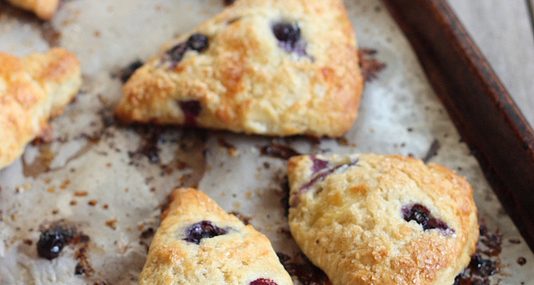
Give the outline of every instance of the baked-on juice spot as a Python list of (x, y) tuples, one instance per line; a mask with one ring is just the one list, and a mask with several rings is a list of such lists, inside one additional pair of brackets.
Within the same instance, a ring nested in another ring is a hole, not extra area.
[(356, 160), (349, 163), (346, 163), (334, 166), (329, 168), (323, 167), (324, 163), (320, 161), (314, 162), (314, 164), (312, 167), (312, 172), (314, 168), (319, 170), (315, 172), (309, 182), (305, 183), (299, 190), (304, 191), (308, 189), (317, 183), (325, 179), (326, 177), (335, 172), (339, 169), (345, 167), (349, 167), (353, 166), (357, 164), (358, 160), (356, 158)]
[(227, 233), (227, 231), (214, 225), (209, 221), (202, 221), (192, 225), (186, 230), (186, 237), (184, 240), (192, 243), (199, 244), (202, 239), (207, 238), (212, 238), (218, 236), (223, 235)]
[(278, 285), (277, 283), (270, 279), (263, 278), (259, 278), (251, 282), (250, 285)]
[(328, 167), (328, 161), (319, 159), (314, 156), (311, 156), (312, 164), (312, 173), (315, 174), (320, 171)]
[(65, 245), (69, 243), (73, 236), (73, 232), (70, 230), (62, 227), (56, 226), (42, 232), (39, 238), (37, 245), (37, 251), (39, 256), (46, 259), (51, 260), (57, 258), (61, 252)]
[(438, 229), (442, 231), (447, 234), (451, 234), (455, 232), (453, 228), (452, 230), (444, 221), (438, 219), (433, 216), (428, 208), (420, 204), (413, 204), (402, 207), (402, 212), (404, 220), (408, 222), (414, 221), (421, 225), (424, 231), (434, 229)]
[(195, 100), (190, 100), (188, 101), (182, 101), (178, 102), (179, 105), (184, 115), (184, 125), (189, 126), (195, 126), (196, 124), (196, 119), (200, 114), (202, 110), (202, 107), (199, 101)]
[(279, 46), (287, 52), (294, 53), (300, 56), (306, 56), (306, 42), (302, 39), (300, 27), (297, 24), (285, 22), (278, 22), (273, 25), (272, 28), (273, 33), (279, 43)]
[(345, 163), (333, 166), (329, 168), (328, 165), (329, 163), (326, 161), (318, 159), (312, 157), (312, 174), (311, 179), (300, 187), (298, 193), (296, 192), (291, 195), (289, 203), (291, 207), (297, 206), (298, 202), (298, 195), (309, 190), (309, 188), (322, 181), (328, 176), (340, 169), (345, 168), (350, 168), (358, 163), (358, 158), (348, 163)]

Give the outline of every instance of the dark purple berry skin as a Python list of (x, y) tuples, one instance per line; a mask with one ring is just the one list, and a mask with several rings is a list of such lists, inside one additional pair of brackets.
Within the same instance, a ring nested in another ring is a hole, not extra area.
[(301, 32), (299, 27), (295, 24), (285, 22), (281, 22), (273, 25), (272, 29), (274, 34), (278, 41), (285, 43), (287, 43), (293, 46), (300, 40), (301, 36)]
[(328, 167), (328, 161), (323, 160), (319, 159), (314, 156), (312, 156), (311, 159), (313, 164), (312, 165), (312, 173), (314, 174)]
[(169, 50), (167, 51), (167, 55), (174, 64), (176, 64), (180, 62), (187, 51), (188, 47), (186, 43), (181, 43), (179, 44), (178, 44)]
[(448, 227), (446, 223), (436, 218), (431, 214), (429, 209), (424, 206), (420, 204), (414, 204), (412, 205), (405, 206), (402, 208), (402, 212), (404, 220), (408, 222), (411, 221), (415, 221), (423, 227), (423, 230), (439, 229), (446, 233), (454, 233), (454, 230)]
[(202, 221), (192, 225), (186, 230), (186, 237), (184, 240), (192, 243), (199, 244), (202, 239), (207, 238), (211, 238), (222, 235), (226, 234), (227, 230), (218, 227), (214, 225), (209, 221)]
[(51, 260), (57, 258), (66, 244), (72, 239), (73, 235), (72, 231), (59, 227), (53, 227), (41, 233), (39, 240), (37, 244), (37, 251), (39, 256), (46, 259)]
[(203, 52), (209, 48), (209, 40), (207, 36), (199, 33), (194, 33), (196, 34), (191, 35), (186, 42), (179, 43), (172, 48), (166, 52), (167, 58), (169, 60), (172, 62), (171, 66), (174, 67), (179, 63), (180, 63), (184, 56), (188, 50), (193, 50), (199, 52)]
[(187, 47), (198, 52), (202, 52), (209, 48), (209, 41), (208, 37), (202, 34), (198, 33), (197, 33), (190, 36), (187, 41)]
[(259, 278), (251, 282), (250, 285), (278, 285), (277, 283), (270, 279), (263, 278)]
[(200, 115), (202, 108), (202, 107), (199, 101), (195, 100), (190, 100), (188, 101), (183, 101), (179, 102), (179, 105), (181, 109), (184, 114), (185, 118), (184, 124), (187, 126), (195, 126), (196, 124), (196, 118)]
[(223, 0), (223, 4), (226, 6), (231, 6), (229, 5), (235, 4), (233, 3), (237, 0)]
[(493, 275), (498, 272), (496, 262), (489, 259), (485, 259), (481, 256), (479, 254), (475, 254), (472, 258), (470, 263), (469, 266), (471, 270), (475, 273), (480, 276), (491, 276)]
[(302, 39), (300, 27), (296, 24), (285, 22), (280, 22), (273, 25), (272, 28), (273, 33), (278, 41), (281, 48), (290, 53), (294, 53), (300, 56), (307, 56), (306, 49), (306, 42)]

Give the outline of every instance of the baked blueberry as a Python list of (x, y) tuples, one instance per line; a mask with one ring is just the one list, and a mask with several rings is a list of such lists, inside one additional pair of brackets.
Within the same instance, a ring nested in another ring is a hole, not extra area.
[(301, 32), (299, 26), (295, 24), (286, 22), (281, 22), (273, 25), (272, 29), (274, 34), (278, 41), (289, 45), (293, 46), (300, 40), (301, 36)]
[(166, 52), (171, 61), (175, 64), (179, 63), (180, 62), (187, 51), (188, 47), (186, 43), (180, 43), (178, 44)]
[(273, 33), (278, 41), (281, 48), (288, 52), (294, 53), (302, 56), (306, 56), (306, 45), (305, 41), (301, 37), (301, 32), (300, 27), (296, 24), (285, 22), (279, 22), (272, 26)]
[(267, 237), (254, 229), (252, 225), (246, 225), (236, 216), (228, 213), (202, 192), (191, 188), (183, 188), (175, 190), (170, 196), (168, 204), (162, 214), (162, 221), (151, 243), (146, 262), (143, 270), (139, 278), (139, 285), (149, 285), (165, 283), (180, 284), (199, 284), (288, 285), (293, 284), (290, 277), (279, 260)]
[(209, 46), (209, 40), (207, 36), (199, 33), (195, 33), (188, 38), (187, 43), (187, 47), (198, 52), (202, 52), (206, 50)]
[(37, 244), (37, 251), (39, 256), (46, 259), (51, 260), (57, 258), (66, 244), (72, 239), (73, 235), (72, 231), (58, 226), (59, 227), (53, 227), (41, 233), (39, 240)]
[(454, 230), (448, 227), (446, 223), (438, 219), (433, 216), (428, 208), (420, 204), (415, 204), (406, 206), (402, 207), (402, 212), (404, 220), (408, 222), (410, 221), (414, 221), (421, 225), (424, 230), (439, 229), (445, 232), (454, 232)]
[[(368, 284), (369, 279), (374, 284), (453, 284), (456, 276), (468, 265), (471, 256), (475, 251), (478, 238), (477, 212), (471, 188), (466, 180), (447, 168), (436, 164), (425, 164), (422, 160), (396, 155), (357, 154), (318, 154), (293, 157), (288, 161), (288, 177), (290, 188), (289, 226), (293, 238), (312, 263), (324, 271), (333, 284)], [(492, 272), (492, 262), (478, 261), (476, 266), (483, 272)], [(349, 167), (355, 160), (358, 166)], [(329, 162), (326, 166), (322, 162), (317, 159)]]
[(277, 285), (277, 283), (270, 279), (263, 278), (259, 278), (251, 282), (250, 285)]
[[(227, 130), (232, 132), (281, 137), (290, 137), (296, 135), (307, 135), (313, 137), (340, 137), (350, 129), (357, 116), (363, 85), (357, 57), (353, 53), (357, 49), (353, 30), (341, 0), (313, 1), (289, 0), (292, 2), (275, 0), (256, 1), (252, 0), (238, 0), (218, 15), (204, 22), (189, 32), (172, 40), (172, 44), (166, 47), (163, 54), (151, 58), (123, 87), (123, 96), (116, 108), (116, 117), (126, 123), (184, 124), (183, 113), (177, 110), (174, 101), (183, 101), (202, 97), (202, 119), (197, 118), (197, 126), (202, 128)], [(320, 88), (310, 88), (305, 82), (316, 82)]]
[(212, 238), (218, 236), (223, 235), (227, 233), (227, 231), (214, 225), (209, 221), (202, 221), (192, 225), (186, 230), (186, 237), (184, 240), (192, 243), (199, 244), (202, 239), (207, 238)]
[(312, 161), (312, 173), (314, 174), (328, 167), (328, 161), (316, 158), (317, 157), (313, 156), (311, 157)]
[(196, 100), (191, 100), (187, 101), (183, 101), (179, 102), (179, 105), (184, 115), (184, 124), (188, 126), (192, 126), (196, 125), (196, 118), (199, 116), (202, 109), (200, 102)]

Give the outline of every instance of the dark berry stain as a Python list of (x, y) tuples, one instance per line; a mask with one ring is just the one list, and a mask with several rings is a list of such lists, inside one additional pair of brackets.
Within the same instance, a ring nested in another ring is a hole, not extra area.
[(214, 225), (209, 221), (202, 221), (192, 225), (186, 230), (186, 237), (184, 240), (192, 243), (199, 244), (202, 239), (207, 238), (211, 238), (222, 235), (226, 234), (227, 230), (218, 227)]
[(128, 152), (130, 159), (134, 159), (145, 156), (151, 164), (156, 164), (160, 162), (160, 147), (158, 146), (162, 130), (158, 128), (151, 126), (136, 126), (136, 131), (140, 134), (141, 142), (136, 150)]
[(136, 60), (128, 65), (128, 66), (124, 68), (119, 72), (118, 76), (122, 83), (123, 83), (127, 82), (132, 75), (133, 75), (136, 70), (140, 68), (143, 64), (144, 63), (140, 60)]
[(310, 181), (301, 186), (300, 190), (303, 191), (308, 189), (317, 183), (324, 180), (326, 177), (335, 172), (339, 169), (345, 167), (349, 167), (353, 166), (357, 164), (358, 160), (357, 159), (349, 163), (346, 163), (333, 166), (329, 168), (323, 168), (317, 172), (313, 175)]
[(480, 251), (489, 256), (497, 256), (501, 253), (502, 249), (502, 234), (498, 231), (494, 232), (490, 232), (486, 225), (481, 225), (479, 230), (480, 236), (479, 243), (484, 246), (484, 249), (480, 249)]
[(300, 27), (294, 23), (283, 22), (279, 22), (272, 25), (272, 30), (275, 37), (279, 41), (279, 46), (287, 52), (295, 53), (301, 56), (306, 56), (306, 42), (302, 39)]
[(166, 52), (167, 57), (173, 63), (172, 66), (176, 66), (181, 61), (188, 50), (193, 50), (199, 52), (203, 52), (209, 48), (209, 40), (207, 36), (199, 33), (195, 33), (188, 38), (186, 42), (179, 43), (172, 48)]
[(377, 78), (379, 73), (386, 67), (386, 64), (380, 61), (376, 58), (377, 51), (373, 49), (368, 49), (363, 48), (358, 51), (359, 64), (363, 77), (366, 82), (370, 82)]
[(414, 221), (421, 225), (424, 230), (428, 230), (437, 229), (442, 230), (445, 234), (450, 234), (454, 233), (454, 230), (448, 227), (446, 223), (434, 217), (431, 213), (429, 209), (424, 206), (420, 204), (415, 204), (406, 206), (402, 207), (402, 212), (404, 220), (408, 222), (410, 221)]
[(312, 173), (314, 174), (321, 171), (326, 168), (328, 167), (328, 161), (323, 160), (319, 159), (314, 156), (311, 157), (312, 163)]
[(324, 285), (331, 284), (328, 278), (325, 273), (315, 266), (302, 254), (298, 255), (292, 259), (291, 257), (285, 254), (281, 253), (277, 253), (279, 259), (282, 264), (288, 273), (293, 277), (297, 278), (301, 285)]
[(271, 143), (271, 144), (264, 146), (260, 149), (262, 155), (286, 160), (293, 156), (296, 156), (301, 154), (289, 146), (276, 143)]
[(197, 33), (190, 36), (187, 41), (187, 47), (198, 52), (202, 52), (209, 48), (209, 41), (208, 37), (202, 34)]
[(56, 258), (59, 256), (65, 245), (67, 245), (74, 236), (73, 230), (59, 226), (54, 226), (42, 232), (41, 233), (39, 240), (37, 244), (37, 251), (39, 256), (46, 259), (51, 260)]
[[(298, 195), (302, 192), (308, 191), (311, 187), (327, 178), (330, 175), (334, 173), (340, 169), (345, 167), (350, 168), (358, 163), (358, 159), (356, 159), (348, 163), (345, 163), (329, 167), (323, 167), (325, 162), (318, 161), (313, 163), (317, 165), (312, 165), (312, 171), (313, 173), (310, 180), (306, 183), (301, 186), (298, 192), (293, 194), (290, 198), (290, 207), (295, 207), (298, 203)], [(313, 172), (314, 168), (318, 170), (317, 172)]]
[(498, 269), (496, 262), (492, 260), (484, 258), (479, 254), (475, 254), (472, 258), (470, 263), (467, 269), (455, 278), (454, 285), (459, 285), (482, 284), (490, 284), (489, 277), (497, 273)]
[(278, 285), (277, 283), (270, 279), (263, 278), (259, 278), (251, 282), (250, 285)]
[(75, 267), (75, 269), (74, 274), (77, 275), (81, 275), (85, 274), (86, 270), (84, 266), (82, 264), (78, 263), (77, 264)]
[(525, 265), (527, 262), (526, 258), (524, 257), (518, 257), (517, 260), (517, 264), (521, 266)]
[(169, 50), (167, 51), (167, 55), (174, 65), (178, 64), (182, 59), (186, 52), (188, 47), (186, 43), (180, 43), (178, 44)]
[(480, 238), (477, 244), (476, 252), (472, 257), (470, 262), (467, 268), (455, 278), (454, 285), (472, 285), (474, 284), (489, 285), (491, 277), (499, 272), (500, 268), (500, 260), (498, 256), (501, 248), (501, 235), (498, 231), (494, 232), (490, 232), (485, 225), (480, 225)]
[(196, 119), (200, 114), (202, 110), (202, 107), (199, 101), (195, 100), (190, 100), (188, 101), (181, 101), (180, 100), (179, 105), (184, 115), (184, 124), (187, 126), (196, 126)]

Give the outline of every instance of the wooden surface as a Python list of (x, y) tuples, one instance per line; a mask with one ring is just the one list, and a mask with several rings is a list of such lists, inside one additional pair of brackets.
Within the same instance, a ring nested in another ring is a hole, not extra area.
[(534, 0), (448, 0), (449, 2), (467, 29), (470, 34), (490, 63), (532, 126), (534, 126), (534, 35), (533, 26), (530, 18), (528, 1), (534, 6)]

